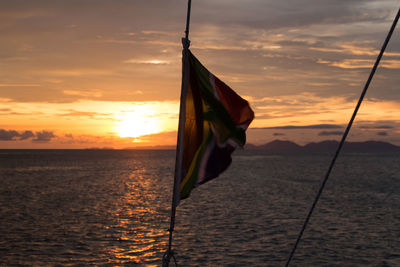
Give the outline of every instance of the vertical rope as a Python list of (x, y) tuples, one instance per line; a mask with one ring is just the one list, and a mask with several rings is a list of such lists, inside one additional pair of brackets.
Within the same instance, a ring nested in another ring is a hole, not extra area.
[(315, 207), (319, 199), (327, 181), (338, 156), (341, 150), (346, 138), (348, 134), (362, 102), (372, 79), (375, 73), (381, 59), (394, 30), (399, 19), (400, 11), (400, 7), (395, 18), (388, 34), (385, 40), (380, 52), (372, 69), (357, 104), (352, 116), (350, 120), (344, 133), (340, 143), (332, 160), (327, 172), (314, 201), (305, 220), (302, 228), (293, 247), (285, 266), (288, 267), (304, 232), (312, 214)]
[(177, 264), (172, 247), (173, 233), (175, 225), (175, 220), (176, 208), (179, 202), (179, 191), (180, 183), (182, 176), (182, 169), (183, 147), (184, 134), (185, 120), (185, 111), (186, 107), (185, 103), (186, 95), (186, 90), (189, 78), (188, 67), (188, 51), (190, 43), (189, 38), (188, 40), (189, 34), (190, 15), (191, 9), (191, 0), (188, 0), (187, 15), (186, 21), (185, 38), (182, 38), (183, 49), (182, 56), (182, 78), (181, 91), (180, 104), (179, 121), (177, 142), (176, 157), (173, 191), (170, 222), (168, 247), (167, 251), (163, 254), (162, 265), (164, 267), (169, 267), (170, 259), (173, 258), (176, 266)]
[(188, 42), (189, 38), (189, 26), (190, 22), (191, 6), (191, 0), (188, 0), (187, 14), (186, 25), (185, 34), (185, 38)]

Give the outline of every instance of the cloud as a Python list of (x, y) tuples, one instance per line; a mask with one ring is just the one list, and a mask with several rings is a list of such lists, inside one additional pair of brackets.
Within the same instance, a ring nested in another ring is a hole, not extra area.
[(25, 140), (31, 138), (35, 136), (32, 131), (29, 131), (19, 132), (15, 130), (8, 130), (0, 129), (0, 140), (3, 141), (12, 141)]
[[(331, 66), (337, 67), (345, 69), (370, 69), (373, 67), (374, 61), (373, 59), (345, 59), (339, 62), (332, 62), (320, 60), (319, 63), (327, 64)], [(394, 69), (399, 69), (400, 67), (400, 61), (398, 60), (386, 60), (382, 62), (381, 67), (385, 68)]]
[[(109, 100), (115, 99), (138, 100), (138, 96), (132, 92), (140, 90), (144, 92), (140, 99), (153, 100), (178, 99), (178, 92), (170, 93), (179, 86), (181, 37), (184, 26), (183, 18), (187, 6), (180, 1), (118, 1), (98, 0), (94, 6), (88, 1), (53, 1), (37, 0), (34, 4), (29, 2), (2, 1), (0, 12), (4, 17), (4, 33), (0, 39), (4, 45), (3, 54), (8, 58), (30, 58), (24, 62), (15, 60), (0, 70), (8, 78), (5, 86), (18, 86), (0, 92), (0, 97), (6, 97), (18, 101), (72, 102), (82, 98)], [(332, 64), (347, 67), (365, 66), (379, 47), (377, 43), (396, 3), (392, 0), (386, 1), (343, 0), (321, 1), (312, 0), (280, 1), (271, 5), (271, 1), (255, 0), (223, 0), (219, 1), (203, 0), (193, 5), (192, 29), (193, 35), (192, 45), (194, 50), (211, 67), (236, 84), (242, 84), (245, 92), (258, 98), (266, 95), (289, 94), (295, 95), (306, 90), (326, 95), (349, 93), (348, 82), (340, 79), (349, 77), (354, 84), (360, 76), (360, 69), (332, 68)], [(381, 62), (393, 68), (400, 65), (396, 53)], [(388, 78), (387, 94), (396, 94), (398, 80)], [(399, 46), (392, 40), (390, 52)], [(154, 66), (160, 67), (154, 80)], [(112, 13), (113, 20), (103, 20)], [(49, 80), (59, 80), (56, 85)], [(65, 35), (70, 41), (66, 44)], [(45, 44), (47, 49), (40, 49)], [(28, 44), (32, 47), (23, 48)]]
[(148, 60), (144, 60), (128, 59), (130, 60), (125, 60), (124, 63), (138, 64), (142, 64), (159, 65), (166, 65), (170, 64), (170, 62), (165, 60), (155, 59)]
[(92, 97), (96, 98), (101, 97), (103, 96), (102, 92), (101, 92), (94, 90), (76, 91), (78, 90), (65, 90), (62, 92), (66, 95), (69, 95), (81, 97)]
[(92, 112), (73, 110), (75, 109), (71, 109), (66, 113), (59, 114), (59, 116), (70, 117), (87, 117), (91, 118), (104, 117), (109, 117), (113, 115), (114, 114), (108, 113)]
[(20, 135), (17, 131), (13, 130), (8, 130), (0, 129), (0, 140), (3, 141), (10, 141), (14, 140), (20, 136)]
[(16, 84), (10, 84), (0, 83), (0, 87), (40, 87), (40, 84), (20, 84), (14, 83)]
[(341, 131), (323, 131), (319, 133), (318, 132), (318, 136), (326, 136), (339, 135), (339, 136), (343, 135), (343, 132)]
[(386, 136), (389, 134), (385, 131), (381, 131), (376, 133), (378, 134), (376, 135), (381, 136)]
[(33, 132), (28, 130), (29, 131), (24, 131), (24, 132), (20, 134), (20, 140), (24, 140), (34, 137), (34, 136)]
[(336, 129), (343, 128), (342, 126), (334, 124), (317, 124), (313, 125), (295, 126), (291, 125), (285, 126), (267, 127), (256, 127), (251, 129), (263, 129), (261, 130), (270, 129), (277, 129), (288, 130), (307, 129)]
[(273, 133), (273, 136), (283, 136), (286, 134), (282, 133)]
[[(65, 128), (77, 130), (71, 132), (76, 138), (85, 126), (84, 120), (105, 120), (109, 111), (101, 105), (88, 108), (77, 105), (63, 108), (59, 105), (45, 107), (44, 103), (77, 103), (81, 100), (103, 102), (178, 101), (181, 75), (180, 38), (183, 34), (186, 4), (181, 1), (150, 0), (146, 1), (120, 1), (98, 0), (95, 5), (90, 1), (59, 1), (38, 0), (26, 1), (2, 1), (0, 10), (2, 51), (0, 58), (7, 63), (0, 67), (0, 71), (5, 78), (0, 85), (0, 103), (8, 99), (11, 108), (0, 110), (1, 118), (0, 125), (14, 125), (15, 129), (22, 129), (28, 120), (35, 119), (35, 123), (45, 129), (55, 121), (64, 120), (54, 132), (58, 134), (57, 142), (62, 139)], [(290, 125), (330, 123), (344, 126), (354, 107), (353, 103), (365, 81), (367, 69), (372, 65), (398, 5), (396, 0), (342, 0), (320, 1), (315, 0), (279, 1), (250, 0), (193, 1), (191, 32), (191, 49), (206, 67), (241, 95), (251, 96), (254, 101), (249, 101), (256, 112), (256, 119), (252, 125), (258, 127), (284, 125), (280, 128), (270, 128), (269, 138), (274, 131), (294, 135), (296, 131), (287, 132), (283, 130), (298, 129), (301, 133), (310, 128), (314, 138), (321, 129), (336, 129), (331, 128)], [(400, 38), (392, 38), (379, 70), (370, 89), (369, 96), (400, 103), (400, 98), (398, 69), (400, 65)], [(395, 118), (399, 113), (399, 107), (386, 105), (387, 101), (380, 103), (367, 103), (359, 113), (370, 120)], [(34, 119), (33, 112), (44, 111)], [(18, 125), (9, 123), (10, 119), (18, 121)], [(91, 133), (99, 134), (99, 128)], [(13, 140), (25, 138), (14, 136)], [(19, 112), (11, 114), (11, 109)]]
[(35, 142), (47, 142), (51, 141), (52, 138), (56, 137), (52, 131), (48, 131), (44, 130), (40, 132), (36, 132), (36, 138), (31, 141)]
[(366, 129), (392, 129), (396, 127), (389, 125), (362, 125), (364, 126), (360, 126), (357, 128)]
[(46, 74), (50, 76), (50, 77), (54, 76), (61, 77), (76, 77), (83, 76), (86, 78), (89, 76), (98, 76), (113, 75), (112, 71), (104, 69), (98, 69), (92, 68), (94, 69), (56, 69), (40, 70), (39, 74)]

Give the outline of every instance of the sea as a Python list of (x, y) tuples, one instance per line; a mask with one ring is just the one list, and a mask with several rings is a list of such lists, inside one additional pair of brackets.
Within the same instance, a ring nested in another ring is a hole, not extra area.
[[(0, 266), (161, 266), (162, 257), (167, 248), (175, 154), (174, 150), (0, 150)], [(177, 208), (175, 231), (172, 244), (178, 266), (284, 266), (332, 158), (332, 154), (275, 153), (259, 150), (239, 150), (234, 152), (231, 167), (219, 177), (195, 189), (189, 198), (182, 201)], [(290, 266), (400, 266), (400, 173), (399, 154), (344, 153), (340, 155), (296, 251)], [(173, 260), (169, 266), (176, 266)]]

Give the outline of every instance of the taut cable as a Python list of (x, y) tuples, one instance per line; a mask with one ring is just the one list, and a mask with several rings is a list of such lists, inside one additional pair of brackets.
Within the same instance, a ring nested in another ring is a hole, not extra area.
[(388, 34), (384, 42), (380, 52), (372, 69), (357, 104), (352, 116), (349, 122), (333, 158), (327, 172), (314, 201), (305, 220), (302, 228), (298, 235), (297, 239), (288, 258), (285, 266), (288, 267), (295, 252), (299, 242), (306, 228), (312, 214), (319, 199), (331, 172), (348, 134), (362, 102), (372, 79), (375, 73), (381, 59), (394, 30), (399, 19), (400, 11), (400, 7), (395, 18)]

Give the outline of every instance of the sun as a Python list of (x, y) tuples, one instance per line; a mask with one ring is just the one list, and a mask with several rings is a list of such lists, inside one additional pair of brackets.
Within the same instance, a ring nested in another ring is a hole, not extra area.
[(132, 137), (134, 142), (140, 141), (139, 137), (141, 136), (158, 133), (162, 131), (162, 125), (161, 121), (157, 118), (156, 113), (151, 107), (144, 105), (140, 106), (137, 106), (131, 110), (116, 116), (117, 122), (115, 128), (115, 132), (121, 137)]

